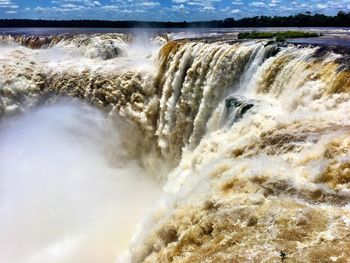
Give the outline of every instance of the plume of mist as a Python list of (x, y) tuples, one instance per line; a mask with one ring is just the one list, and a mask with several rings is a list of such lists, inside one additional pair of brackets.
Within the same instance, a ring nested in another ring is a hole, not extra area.
[(121, 138), (118, 126), (99, 111), (77, 101), (62, 101), (51, 106), (46, 106), (0, 123), (0, 262), (17, 263), (72, 262), (79, 263), (114, 262), (117, 256), (126, 249), (138, 221), (144, 215), (159, 193), (158, 186), (144, 176), (145, 172), (136, 162), (128, 159), (123, 148), (123, 140), (132, 140), (132, 134), (127, 138)]

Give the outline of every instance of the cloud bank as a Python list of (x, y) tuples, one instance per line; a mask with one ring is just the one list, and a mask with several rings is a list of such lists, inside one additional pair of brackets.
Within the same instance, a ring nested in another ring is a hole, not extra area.
[(350, 9), (350, 0), (337, 0), (333, 1), (323, 0), (296, 0), (292, 1), (282, 0), (191, 0), (187, 1), (183, 0), (147, 0), (143, 1), (139, 0), (63, 0), (41, 1), (9, 0), (0, 0), (0, 16), (4, 18), (30, 18), (53, 19), (92, 19), (125, 20), (172, 21), (193, 21), (198, 20), (221, 19), (232, 17), (238, 18), (262, 15), (290, 15), (308, 11), (315, 13), (335, 14), (341, 10), (348, 12)]

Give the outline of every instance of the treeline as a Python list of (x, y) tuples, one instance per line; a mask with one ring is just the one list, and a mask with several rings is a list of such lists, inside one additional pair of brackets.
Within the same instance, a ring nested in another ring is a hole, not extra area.
[(259, 16), (239, 19), (229, 18), (222, 20), (203, 21), (195, 22), (153, 22), (131, 21), (115, 21), (93, 20), (41, 20), (19, 19), (0, 19), (0, 27), (62, 27), (95, 28), (175, 28), (219, 28), (242, 27), (343, 27), (350, 26), (350, 12), (348, 13), (341, 11), (335, 16), (329, 16), (322, 14), (315, 14), (313, 15), (309, 12), (288, 16), (276, 16), (272, 17), (266, 16)]

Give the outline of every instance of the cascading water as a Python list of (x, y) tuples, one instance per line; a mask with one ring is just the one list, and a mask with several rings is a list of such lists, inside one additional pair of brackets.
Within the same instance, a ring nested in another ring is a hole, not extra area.
[[(138, 226), (128, 250), (118, 260), (122, 262), (267, 262), (281, 261), (281, 250), (294, 262), (317, 262), (320, 258), (328, 262), (345, 262), (350, 256), (350, 214), (349, 205), (350, 161), (349, 121), (350, 105), (350, 73), (347, 56), (334, 50), (309, 46), (284, 45), (263, 41), (232, 42), (219, 39), (188, 39), (171, 41), (160, 47), (154, 42), (147, 50), (134, 47), (131, 39), (122, 43), (124, 51), (120, 57), (88, 56), (72, 54), (70, 44), (62, 48), (61, 40), (45, 49), (28, 49), (7, 42), (1, 55), (2, 75), (0, 94), (1, 113), (6, 122), (9, 116), (28, 111), (38, 105), (55, 103), (57, 96), (67, 96), (81, 99), (107, 113), (110, 119), (122, 117), (137, 135), (137, 143), (124, 146), (129, 158), (133, 158), (150, 176), (163, 178), (166, 182), (162, 193), (151, 213), (145, 216)], [(165, 178), (159, 170), (166, 171), (171, 167), (175, 169)], [(50, 53), (53, 49), (62, 50), (59, 55)], [(80, 42), (71, 36), (69, 43)]]

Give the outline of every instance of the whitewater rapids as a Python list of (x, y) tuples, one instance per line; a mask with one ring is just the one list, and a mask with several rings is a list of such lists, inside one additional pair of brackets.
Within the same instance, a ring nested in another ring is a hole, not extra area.
[[(90, 209), (103, 210), (98, 204), (107, 205), (114, 201), (124, 207), (138, 190), (116, 186), (125, 190), (119, 197), (114, 199), (112, 186), (105, 186), (99, 174), (106, 170), (113, 175), (113, 169), (99, 166), (102, 146), (113, 152), (125, 151), (126, 158), (141, 171), (129, 171), (133, 181), (126, 180), (127, 184), (139, 187), (161, 181), (165, 182), (162, 193), (153, 206), (152, 212), (146, 213), (136, 228), (127, 251), (118, 257), (118, 262), (281, 262), (348, 262), (350, 257), (350, 76), (348, 53), (341, 50), (311, 46), (279, 44), (262, 40), (239, 42), (230, 36), (211, 38), (172, 39), (166, 35), (147, 36), (147, 40), (124, 34), (83, 35), (43, 37), (19, 37), (3, 36), (0, 58), (0, 113), (2, 117), (1, 144), (1, 173), (16, 160), (6, 176), (0, 176), (10, 186), (1, 188), (0, 195), (12, 194), (23, 175), (20, 167), (38, 167), (36, 161), (28, 157), (16, 158), (11, 146), (22, 139), (23, 133), (17, 133), (24, 121), (28, 127), (40, 119), (59, 124), (55, 120), (57, 114), (67, 109), (56, 108), (50, 113), (60, 96), (76, 98), (94, 107), (74, 113), (74, 130), (81, 131), (87, 125), (83, 120), (103, 113), (106, 121), (123, 120), (135, 136), (121, 136), (126, 143), (122, 147), (99, 142), (106, 137), (101, 133), (87, 132), (93, 148), (88, 158), (96, 161), (84, 165), (84, 155), (75, 162), (83, 165), (78, 174), (92, 183), (102, 182), (101, 191), (108, 187), (107, 194), (96, 204), (93, 199), (82, 200), (82, 210), (89, 216)], [(24, 207), (13, 207), (19, 212), (6, 214), (10, 223), (9, 240), (32, 243), (31, 239), (33, 223), (29, 220), (23, 224), (18, 218), (23, 209), (37, 209), (24, 202)], [(25, 142), (40, 142), (39, 157), (54, 150), (44, 141), (58, 131), (50, 130), (34, 139), (25, 133)], [(58, 183), (64, 185), (70, 177), (64, 176), (71, 166), (60, 165), (55, 163), (53, 178), (63, 176)], [(90, 250), (85, 253), (82, 249), (74, 262), (85, 262), (84, 257), (99, 257)], [(69, 144), (65, 151), (75, 157), (81, 155), (79, 145)], [(17, 221), (28, 240), (14, 235), (10, 230), (16, 228)], [(15, 248), (35, 251), (38, 258), (46, 256), (34, 245)], [(25, 119), (15, 124), (10, 123), (34, 110), (34, 119)], [(32, 174), (34, 183), (47, 181), (39, 173)], [(109, 240), (108, 246), (118, 248), (118, 238)], [(110, 231), (119, 231), (118, 223), (108, 225)], [(65, 132), (58, 137), (69, 142), (71, 137)], [(35, 230), (56, 237), (57, 233), (47, 233), (45, 227)], [(64, 230), (71, 235), (75, 230), (74, 224)], [(49, 113), (38, 111), (37, 107), (49, 107)], [(145, 174), (150, 181), (143, 182), (139, 173)], [(0, 241), (0, 250), (8, 250), (5, 243)], [(33, 199), (41, 201), (41, 196), (35, 192)], [(127, 210), (117, 209), (111, 213), (120, 214)], [(58, 192), (57, 201), (67, 198)], [(97, 212), (102, 221), (106, 216), (103, 212)], [(47, 256), (44, 262), (57, 262)], [(6, 207), (14, 204), (9, 201), (0, 207)], [(67, 249), (74, 251), (75, 247), (69, 243)], [(75, 220), (81, 220), (79, 208)], [(51, 219), (61, 223), (61, 216)], [(281, 258), (281, 251), (286, 254), (286, 259)], [(89, 194), (91, 185), (85, 184)], [(118, 154), (109, 161), (118, 160)], [(87, 236), (91, 229), (85, 227)]]

